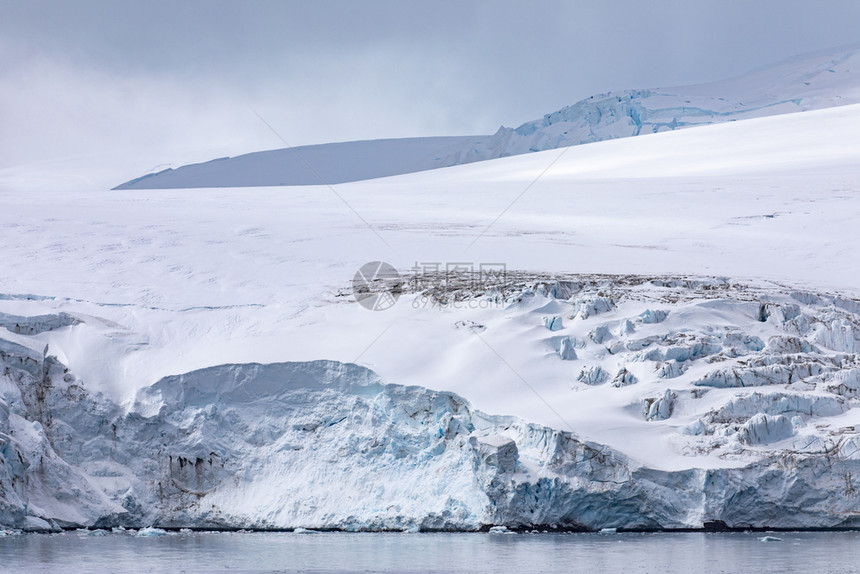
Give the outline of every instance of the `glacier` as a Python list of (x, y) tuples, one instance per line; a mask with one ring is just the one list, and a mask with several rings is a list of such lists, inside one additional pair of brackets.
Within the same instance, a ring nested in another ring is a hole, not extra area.
[[(517, 281), (500, 288), (509, 312), (534, 320), (531, 310), (554, 304), (571, 322), (552, 333), (589, 330), (592, 322), (636, 324), (637, 328), (607, 330), (606, 339), (579, 342), (579, 351), (562, 361), (590, 365), (573, 385), (583, 398), (590, 388), (645, 397), (623, 416), (650, 424), (649, 440), (669, 440), (691, 463), (671, 470), (652, 467), (621, 439), (614, 447), (585, 438), (576, 428), (553, 428), (516, 417), (483, 413), (457, 393), (396, 384), (359, 365), (328, 360), (264, 364), (226, 364), (166, 377), (140, 390), (123, 405), (103, 393), (94, 391), (36, 339), (45, 334), (80, 329), (90, 318), (64, 314), (15, 317), (16, 324), (45, 325), (48, 331), (7, 332), (0, 340), (0, 470), (0, 527), (42, 531), (70, 528), (229, 528), (370, 531), (474, 531), (503, 526), (509, 529), (629, 530), (728, 528), (842, 528), (859, 526), (860, 506), (855, 484), (860, 470), (860, 423), (856, 393), (860, 359), (838, 345), (811, 344), (820, 333), (860, 324), (857, 302), (840, 296), (731, 284), (718, 278), (682, 281), (643, 277), (575, 276), (551, 281)], [(609, 304), (629, 318), (582, 317), (582, 306), (611, 290)], [(760, 381), (761, 366), (813, 365), (790, 376), (770, 374)], [(683, 366), (676, 377), (666, 380), (656, 374), (667, 360)], [(722, 328), (707, 320), (714, 312), (729, 313), (736, 326)], [(739, 383), (702, 386), (702, 381), (730, 381), (712, 372), (735, 375)], [(619, 371), (613, 382), (601, 374), (611, 365)], [(568, 350), (580, 339), (567, 334)]]
[[(424, 530), (547, 529), (831, 528), (856, 526), (856, 462), (860, 450), (859, 273), (854, 242), (858, 212), (860, 105), (850, 105), (619, 139), (479, 163), (339, 186), (340, 198), (318, 187), (113, 192), (85, 182), (58, 189), (7, 169), (0, 176), (0, 401), (0, 526), (32, 530), (84, 527)], [(406, 276), (412, 267), (421, 270), (391, 309), (373, 313), (356, 304), (349, 280), (366, 261), (386, 260)], [(446, 273), (444, 262), (505, 262), (505, 281), (492, 290), (477, 287), (472, 277)]]

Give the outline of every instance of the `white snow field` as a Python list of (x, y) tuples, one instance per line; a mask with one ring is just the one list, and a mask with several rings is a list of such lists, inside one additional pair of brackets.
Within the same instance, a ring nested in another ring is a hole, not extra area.
[(116, 189), (176, 188), (333, 184), (401, 174), (593, 142), (660, 132), (695, 126), (860, 103), (860, 44), (800, 56), (727, 80), (699, 85), (652, 89), (623, 90), (596, 95), (515, 128), (500, 127), (494, 135), (459, 137), (413, 138), (335, 143), (265, 151), (162, 170), (124, 183)]
[[(584, 528), (697, 528), (716, 520), (734, 527), (857, 526), (860, 461), (860, 269), (857, 253), (860, 212), (860, 104), (602, 142), (394, 177), (334, 186), (178, 190), (30, 189), (26, 177), (8, 169), (0, 180), (0, 455), (0, 524), (8, 527), (131, 526), (471, 530), (490, 525)], [(362, 263), (386, 260), (412, 280), (393, 308), (372, 312), (355, 302), (350, 282)], [(469, 275), (443, 273), (452, 265), (505, 264), (506, 279), (493, 285), (468, 284)]]
[(322, 182), (334, 184), (421, 171), (455, 164), (446, 160), (448, 156), (485, 139), (486, 136), (455, 136), (446, 137), (404, 138), (346, 142), (305, 146), (251, 153), (231, 158), (227, 157), (173, 169), (169, 168), (122, 184), (117, 189), (226, 187), (270, 186), (275, 185), (316, 185)]

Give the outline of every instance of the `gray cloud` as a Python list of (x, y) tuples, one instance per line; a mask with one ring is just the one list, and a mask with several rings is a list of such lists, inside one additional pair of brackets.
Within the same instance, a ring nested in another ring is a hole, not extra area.
[(251, 110), (257, 110), (293, 144), (367, 138), (493, 132), (499, 124), (516, 125), (597, 92), (614, 89), (696, 83), (735, 75), (794, 54), (859, 41), (860, 3), (848, 1), (741, 0), (591, 1), (514, 2), (501, 0), (468, 2), (352, 1), (285, 2), (279, 1), (13, 1), (0, 0), (0, 105), (4, 116), (0, 147), (0, 167), (83, 154), (145, 156), (153, 161), (182, 162), (281, 146)]

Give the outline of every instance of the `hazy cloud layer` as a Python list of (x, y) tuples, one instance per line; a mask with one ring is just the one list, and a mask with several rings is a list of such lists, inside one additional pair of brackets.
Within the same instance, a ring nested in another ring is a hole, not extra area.
[(859, 41), (860, 3), (849, 1), (608, 1), (484, 2), (338, 1), (290, 2), (278, 1), (0, 1), (0, 168), (59, 158), (144, 157), (146, 161), (183, 162), (283, 146), (253, 112), (260, 112), (292, 145), (354, 139), (495, 132), (500, 124), (517, 125), (597, 92), (614, 89), (695, 83), (732, 76), (795, 54)]

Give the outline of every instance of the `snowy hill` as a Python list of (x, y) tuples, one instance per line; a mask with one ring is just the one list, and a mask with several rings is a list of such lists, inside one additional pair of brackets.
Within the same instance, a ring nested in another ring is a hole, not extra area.
[(860, 47), (855, 46), (838, 50), (799, 56), (788, 61), (729, 80), (700, 85), (671, 88), (627, 90), (596, 95), (516, 128), (501, 127), (493, 136), (416, 138), (336, 143), (259, 152), (166, 170), (126, 182), (115, 189), (145, 189), (333, 184), (402, 174), (575, 145), (709, 124), (817, 109), (860, 102)]
[(461, 136), (393, 139), (347, 142), (306, 146), (252, 153), (232, 158), (222, 158), (147, 175), (120, 185), (116, 189), (229, 187), (335, 184), (426, 170), (445, 165), (445, 158), (484, 139), (484, 137)]
[[(626, 138), (338, 186), (338, 196), (321, 187), (267, 188), (111, 192), (93, 187), (22, 193), (9, 172), (0, 191), (0, 253), (0, 526), (33, 529), (87, 525), (377, 529), (476, 529), (493, 524), (579, 528), (698, 528), (717, 520), (730, 526), (823, 527), (858, 525), (860, 272), (854, 239), (860, 212), (860, 104)], [(408, 279), (391, 309), (373, 312), (357, 303), (350, 285), (361, 264), (387, 260)], [(476, 283), (466, 264), (505, 264), (506, 275), (490, 287)]]
[(846, 49), (799, 56), (782, 63), (729, 80), (699, 85), (670, 88), (627, 90), (596, 95), (516, 128), (503, 128), (462, 157), (463, 161), (475, 161), (612, 139), (673, 130), (688, 127), (823, 108), (860, 102), (860, 46)]

